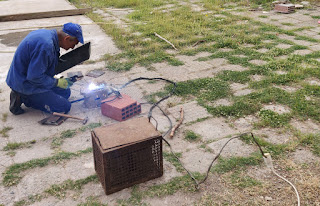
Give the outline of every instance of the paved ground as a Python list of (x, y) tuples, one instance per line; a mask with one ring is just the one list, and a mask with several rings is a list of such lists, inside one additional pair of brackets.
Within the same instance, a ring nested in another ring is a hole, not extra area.
[[(97, 60), (105, 54), (114, 54), (119, 52), (110, 38), (103, 33), (101, 29), (88, 18), (83, 16), (53, 18), (0, 23), (0, 113), (3, 119), (0, 128), (12, 127), (7, 133), (8, 137), (0, 137), (0, 164), (1, 182), (4, 176), (4, 172), (12, 165), (19, 163), (31, 163), (36, 160), (52, 158), (61, 151), (77, 154), (71, 158), (24, 170), (19, 174), (21, 178), (16, 186), (8, 186), (0, 185), (0, 205), (13, 205), (18, 202), (26, 201), (22, 204), (43, 205), (75, 205), (86, 202), (95, 201), (110, 205), (117, 205), (121, 199), (129, 202), (134, 192), (134, 188), (129, 188), (108, 196), (104, 195), (100, 182), (90, 181), (79, 190), (70, 189), (64, 194), (59, 196), (59, 192), (63, 187), (52, 193), (46, 191), (55, 184), (60, 185), (68, 181), (83, 180), (95, 174), (92, 153), (86, 149), (91, 148), (90, 132), (81, 130), (82, 126), (79, 121), (68, 120), (59, 127), (38, 125), (38, 121), (47, 116), (43, 113), (25, 107), (26, 113), (20, 116), (14, 116), (8, 111), (10, 90), (5, 83), (5, 78), (18, 42), (31, 30), (46, 27), (55, 27), (68, 22), (80, 23), (83, 27), (85, 41), (92, 43), (92, 53), (91, 60)], [(205, 173), (214, 155), (218, 153), (221, 147), (231, 136), (247, 131), (252, 131), (253, 125), (257, 121), (256, 117), (248, 116), (236, 120), (212, 117), (205, 109), (193, 101), (178, 106), (180, 99), (176, 97), (166, 101), (162, 106), (173, 105), (169, 108), (165, 108), (172, 120), (179, 118), (179, 110), (182, 105), (185, 109), (185, 120), (175, 138), (170, 141), (176, 152), (182, 153), (181, 158), (187, 168), (194, 172)], [(168, 78), (175, 81), (181, 81), (213, 76), (224, 70), (242, 71), (247, 69), (241, 66), (228, 64), (227, 59), (219, 58), (207, 61), (196, 61), (197, 58), (211, 55), (204, 52), (191, 57), (182, 55), (176, 57), (184, 62), (183, 66), (174, 67), (164, 63), (157, 63), (153, 65), (156, 70), (150, 71), (143, 67), (136, 66), (127, 72), (119, 73), (108, 71), (103, 76), (96, 79), (85, 77), (85, 81), (77, 83), (73, 88), (72, 98), (79, 98), (80, 83), (103, 80), (109, 83), (120, 85), (135, 77), (159, 77)], [(300, 33), (320, 40), (320, 28), (317, 24), (317, 20), (305, 15), (307, 11), (319, 16), (319, 9), (312, 11), (302, 10), (292, 14), (283, 15), (272, 12), (265, 13), (261, 11), (251, 12), (238, 12), (234, 14), (249, 16), (263, 22), (269, 22), (285, 29), (290, 26), (281, 23), (295, 23), (290, 28), (312, 25), (313, 29), (305, 30)], [(181, 191), (164, 197), (147, 197), (142, 201), (151, 205), (190, 205), (198, 201), (205, 202), (206, 196), (206, 189), (228, 194), (223, 188), (217, 177), (211, 177), (199, 192), (186, 195)], [(22, 0), (0, 1), (0, 14), (22, 13), (36, 11), (43, 11), (75, 8), (64, 0), (45, 1), (39, 0), (28, 1)], [(108, 124), (116, 122), (100, 114), (100, 108), (87, 109), (83, 107), (82, 103), (75, 103), (72, 107), (70, 114), (89, 118), (88, 125), (95, 123)], [(160, 82), (153, 84), (138, 82), (129, 86), (123, 91), (138, 100), (144, 102), (143, 95), (154, 92), (163, 88), (164, 84)], [(138, 185), (142, 189), (147, 189), (154, 185), (165, 184), (182, 175), (169, 161), (165, 160), (163, 177)], [(253, 146), (237, 140), (228, 145), (222, 154), (223, 157), (246, 156), (258, 150)], [(254, 132), (266, 135), (269, 142), (276, 144), (282, 144), (290, 140), (292, 134), (285, 134), (273, 129), (266, 129)], [(319, 163), (319, 158), (306, 150), (299, 150), (293, 154), (292, 161), (299, 163), (309, 161)], [(314, 51), (320, 51), (319, 44), (301, 40), (290, 39), (290, 36), (284, 35), (281, 38), (290, 40), (300, 45), (308, 46), (307, 50), (299, 50), (299, 54), (304, 55)], [(294, 121), (290, 123), (301, 131), (320, 131), (320, 125), (310, 121)], [(203, 140), (208, 143), (205, 148), (201, 147), (201, 143), (193, 143), (183, 140), (183, 135), (186, 130), (191, 130), (201, 135)], [(81, 71), (85, 73), (91, 70), (105, 67), (104, 62), (97, 62), (93, 64), (85, 64), (74, 67), (70, 71)], [(247, 85), (233, 84), (231, 88), (235, 96), (245, 95), (251, 92)], [(12, 153), (3, 150), (6, 145), (15, 142), (26, 143), (30, 146), (19, 149)], [(160, 131), (165, 131), (169, 126), (167, 120), (161, 116), (161, 111), (155, 110), (155, 116), (158, 120)], [(269, 105), (265, 108), (280, 113), (288, 112), (288, 108), (278, 105)], [(105, 18), (117, 18), (131, 11), (118, 9), (114, 11), (114, 15)], [(71, 138), (59, 139), (61, 132), (76, 130)], [(270, 176), (264, 174), (262, 168), (251, 171), (256, 177), (260, 175), (262, 179)], [(233, 104), (224, 98), (212, 104), (219, 105)], [(266, 194), (256, 203), (263, 204), (268, 204)], [(272, 204), (280, 205), (275, 194)], [(146, 115), (149, 107), (145, 106), (141, 115)], [(255, 61), (250, 63), (262, 65), (264, 61)], [(285, 49), (288, 45), (282, 44), (277, 46)], [(291, 92), (296, 88), (282, 88)], [(194, 122), (202, 118), (208, 118), (200, 122)], [(199, 5), (194, 5), (194, 9), (199, 10)], [(259, 18), (262, 14), (268, 18)], [(258, 80), (263, 77), (253, 76)], [(165, 146), (165, 152), (170, 151)], [(28, 143), (35, 140), (35, 143)]]

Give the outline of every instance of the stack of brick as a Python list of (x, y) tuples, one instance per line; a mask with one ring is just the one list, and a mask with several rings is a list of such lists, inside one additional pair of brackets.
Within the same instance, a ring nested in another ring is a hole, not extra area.
[(295, 10), (295, 5), (291, 4), (276, 4), (274, 9), (276, 12), (285, 13), (293, 13)]

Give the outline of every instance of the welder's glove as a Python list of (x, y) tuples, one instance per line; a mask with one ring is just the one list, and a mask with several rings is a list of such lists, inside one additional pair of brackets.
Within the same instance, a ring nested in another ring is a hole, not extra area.
[(59, 78), (57, 81), (57, 87), (59, 87), (65, 89), (66, 89), (73, 85), (73, 83), (70, 79), (66, 78)]

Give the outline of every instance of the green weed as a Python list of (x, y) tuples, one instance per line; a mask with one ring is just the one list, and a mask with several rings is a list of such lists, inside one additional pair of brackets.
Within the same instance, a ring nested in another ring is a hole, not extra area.
[(0, 133), (3, 137), (7, 137), (10, 136), (6, 133), (14, 128), (10, 127), (3, 127), (1, 131), (0, 129)]
[(18, 175), (24, 171), (30, 169), (38, 167), (43, 167), (49, 164), (50, 163), (58, 163), (64, 160), (67, 160), (72, 158), (73, 157), (79, 156), (86, 153), (92, 152), (92, 148), (87, 148), (89, 149), (79, 151), (75, 153), (67, 152), (61, 152), (53, 156), (45, 158), (39, 159), (34, 159), (27, 162), (14, 164), (7, 168), (3, 174), (3, 178), (2, 183), (6, 186), (10, 186), (18, 184), (18, 183), (22, 177)]
[(197, 141), (201, 140), (201, 135), (197, 134), (194, 132), (190, 130), (187, 130), (185, 133), (185, 139), (191, 142)]
[(290, 23), (280, 23), (283, 25), (290, 26), (294, 26), (294, 24)]
[(2, 149), (5, 151), (16, 150), (22, 148), (29, 147), (37, 142), (35, 141), (37, 140), (31, 140), (33, 141), (23, 142), (15, 142), (7, 143), (7, 145)]
[(3, 113), (2, 116), (2, 121), (5, 122), (7, 121), (8, 113)]
[(232, 157), (228, 159), (223, 158), (219, 158), (219, 162), (212, 168), (212, 171), (219, 173), (225, 173), (229, 172), (233, 170), (237, 170), (244, 169), (248, 166), (252, 166), (259, 165), (262, 161), (262, 157), (260, 156), (252, 156), (248, 157)]
[(165, 159), (172, 164), (173, 164), (178, 172), (183, 172), (184, 170), (181, 164), (177, 158), (174, 156), (178, 156), (176, 157), (181, 158), (182, 154), (183, 153), (177, 153), (173, 154), (171, 153), (163, 152), (163, 155), (164, 159)]
[(98, 122), (100, 123), (91, 123), (87, 125), (80, 128), (79, 131), (83, 132), (89, 129), (90, 130), (91, 130), (98, 127), (102, 126), (102, 123)]
[[(213, 101), (220, 98), (226, 97), (229, 93), (229, 87), (227, 83), (223, 81), (217, 80), (213, 78), (204, 78), (202, 79), (190, 80), (183, 82), (178, 82), (177, 85), (175, 92), (176, 95), (185, 97), (190, 95), (195, 96), (199, 98), (199, 101), (205, 102), (209, 101)], [(165, 88), (169, 91), (173, 90), (172, 89), (172, 86)]]
[[(156, 196), (157, 197), (161, 197), (174, 194), (176, 192), (180, 190), (191, 192), (197, 191), (196, 190), (194, 186), (194, 183), (188, 174), (184, 176), (178, 177), (173, 178), (170, 182), (159, 185), (155, 185), (149, 188), (145, 193), (146, 196), (152, 197)], [(194, 177), (199, 180), (200, 179), (204, 176), (198, 173), (193, 173)]]
[(301, 136), (303, 137), (300, 140), (300, 142), (304, 145), (311, 147), (312, 151), (315, 155), (320, 156), (320, 135), (318, 134), (306, 134)]
[(317, 39), (311, 38), (313, 37), (303, 36), (296, 36), (295, 39), (298, 40), (303, 40), (313, 42), (319, 42), (319, 40)]
[(64, 138), (62, 139), (67, 138), (71, 138), (75, 136), (76, 134), (76, 130), (68, 130), (61, 132), (61, 138)]
[(291, 116), (287, 114), (283, 114), (281, 115), (277, 113), (270, 110), (261, 110), (258, 115), (261, 119), (262, 123), (261, 123), (262, 125), (260, 126), (281, 127), (282, 127), (288, 124), (289, 121)]
[(56, 184), (51, 186), (49, 189), (45, 190), (46, 193), (50, 194), (50, 195), (58, 198), (62, 198), (65, 197), (67, 190), (80, 190), (83, 186), (84, 185), (90, 182), (97, 181), (98, 179), (96, 175), (91, 175), (93, 176), (89, 176), (84, 179), (75, 180), (67, 180), (63, 182), (64, 183), (58, 185)]
[(99, 201), (98, 201), (96, 197), (88, 197), (87, 199), (86, 197), (86, 202), (78, 204), (77, 206), (107, 206), (107, 204), (104, 204)]
[(241, 174), (240, 172), (233, 172), (235, 173), (231, 174), (229, 178), (230, 178), (231, 184), (235, 186), (236, 187), (240, 188), (244, 188), (258, 186), (262, 184), (261, 182), (249, 176)]

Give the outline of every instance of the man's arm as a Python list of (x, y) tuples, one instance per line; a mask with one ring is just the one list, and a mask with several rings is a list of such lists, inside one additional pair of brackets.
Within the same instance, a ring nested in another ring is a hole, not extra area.
[(55, 65), (51, 62), (55, 61), (55, 57), (53, 53), (42, 49), (39, 49), (29, 55), (31, 55), (31, 57), (29, 65), (27, 72), (27, 80), (32, 84), (38, 87), (43, 88), (50, 89), (55, 86), (56, 86), (57, 82), (57, 80), (47, 74), (49, 69), (53, 69), (52, 68), (48, 68), (52, 65)]

